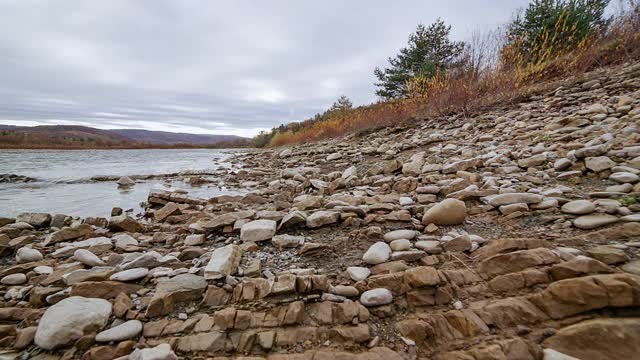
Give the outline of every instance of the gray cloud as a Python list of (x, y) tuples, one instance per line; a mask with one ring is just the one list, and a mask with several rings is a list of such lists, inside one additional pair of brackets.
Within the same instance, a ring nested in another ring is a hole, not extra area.
[(0, 0), (0, 21), (4, 28), (0, 39), (0, 123), (19, 125), (54, 124), (78, 124), (103, 128), (135, 128), (202, 133), (235, 134), (249, 136), (282, 123), (301, 120), (325, 109), (341, 94), (347, 94), (357, 105), (375, 102), (373, 68), (381, 65), (404, 44), (409, 33), (421, 22), (427, 24), (440, 17), (453, 26), (453, 37), (464, 40), (476, 29), (490, 29), (507, 22), (516, 9), (525, 5), (528, 0), (390, 1), (369, 0), (308, 2), (304, 1), (227, 1), (111, 0), (107, 1), (53, 0)]

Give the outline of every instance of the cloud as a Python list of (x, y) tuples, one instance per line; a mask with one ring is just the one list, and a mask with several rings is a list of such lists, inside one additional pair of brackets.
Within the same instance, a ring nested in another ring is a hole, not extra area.
[(178, 1), (111, 0), (107, 1), (75, 0), (0, 1), (0, 21), (7, 30), (0, 34), (0, 123), (22, 125), (51, 124), (79, 124), (103, 128), (122, 127), (184, 132), (252, 135), (283, 123), (301, 120), (325, 109), (340, 95), (347, 94), (357, 106), (375, 101), (373, 68), (385, 65), (387, 57), (395, 54), (419, 22), (427, 24), (440, 17), (453, 26), (453, 38), (465, 39), (477, 28), (493, 28), (508, 21), (516, 8), (524, 6), (528, 0), (461, 0), (452, 2), (416, 0), (389, 1), (369, 0), (308, 2), (291, 0), (214, 2), (202, 0)]

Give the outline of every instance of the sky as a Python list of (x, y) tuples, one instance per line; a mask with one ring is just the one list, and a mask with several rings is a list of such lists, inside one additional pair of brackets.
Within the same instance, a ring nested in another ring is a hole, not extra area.
[(526, 6), (528, 0), (326, 0), (320, 1), (282, 0), (256, 1), (144, 0), (0, 0), (0, 22), (4, 28), (0, 35), (0, 124), (25, 126), (65, 124), (103, 128), (132, 128), (163, 131), (251, 136), (283, 123), (302, 120), (325, 110), (341, 95), (348, 95), (356, 106), (376, 101), (373, 70), (377, 66), (384, 67), (388, 57), (396, 54), (419, 23), (430, 24), (439, 17), (452, 26), (452, 38), (465, 41), (476, 31), (490, 30), (508, 22), (518, 8)]

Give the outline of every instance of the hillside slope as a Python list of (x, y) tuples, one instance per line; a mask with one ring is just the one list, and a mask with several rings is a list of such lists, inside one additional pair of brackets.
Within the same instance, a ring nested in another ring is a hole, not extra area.
[(248, 146), (249, 139), (236, 136), (218, 135), (206, 135), (179, 133), (129, 129), (105, 130), (82, 126), (56, 125), (28, 127), (0, 125), (0, 148), (66, 148), (71, 149), (94, 148), (137, 148), (182, 146), (203, 147)]

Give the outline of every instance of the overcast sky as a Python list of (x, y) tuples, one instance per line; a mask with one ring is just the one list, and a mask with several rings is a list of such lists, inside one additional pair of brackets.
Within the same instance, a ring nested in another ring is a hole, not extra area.
[(515, 10), (528, 4), (528, 0), (401, 0), (245, 1), (75, 0), (0, 0), (0, 108), (0, 125), (74, 124), (103, 128), (137, 128), (180, 132), (251, 135), (282, 123), (302, 120), (327, 108), (341, 93), (349, 96), (357, 106), (376, 101), (373, 71), (376, 66), (384, 66), (388, 57), (394, 55), (419, 23), (429, 24), (440, 16), (451, 26), (454, 39), (465, 40), (476, 29), (492, 29), (507, 22)]

